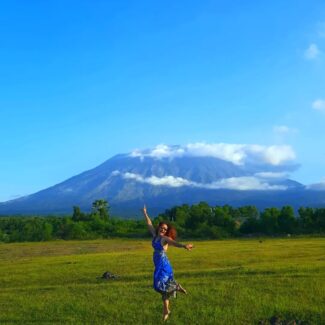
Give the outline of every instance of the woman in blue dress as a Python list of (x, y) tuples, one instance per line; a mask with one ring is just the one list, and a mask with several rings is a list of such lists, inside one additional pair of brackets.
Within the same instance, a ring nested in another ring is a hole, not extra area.
[(155, 267), (153, 281), (154, 289), (162, 295), (163, 305), (163, 320), (166, 321), (170, 313), (169, 302), (169, 298), (172, 296), (176, 297), (177, 290), (185, 294), (188, 292), (178, 283), (174, 279), (173, 270), (166, 254), (169, 245), (190, 250), (193, 248), (193, 244), (182, 244), (176, 241), (176, 231), (174, 227), (165, 222), (160, 222), (157, 228), (155, 230), (147, 213), (146, 207), (144, 205), (143, 212), (149, 230), (153, 237), (152, 244), (154, 249), (153, 260)]

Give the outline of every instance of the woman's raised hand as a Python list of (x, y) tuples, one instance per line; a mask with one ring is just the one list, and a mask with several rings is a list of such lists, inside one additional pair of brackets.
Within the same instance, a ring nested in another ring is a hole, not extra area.
[(148, 214), (147, 213), (146, 205), (145, 204), (142, 210), (144, 214)]

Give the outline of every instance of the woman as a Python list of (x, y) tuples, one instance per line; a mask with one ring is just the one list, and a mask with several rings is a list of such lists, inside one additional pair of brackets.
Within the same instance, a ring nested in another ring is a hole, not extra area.
[(160, 222), (156, 230), (154, 227), (147, 213), (146, 207), (144, 205), (143, 212), (149, 230), (153, 237), (152, 244), (154, 250), (153, 259), (155, 267), (154, 274), (154, 289), (162, 295), (163, 305), (163, 320), (166, 321), (170, 313), (169, 304), (169, 299), (172, 294), (175, 298), (177, 291), (186, 294), (186, 290), (174, 280), (173, 270), (166, 254), (169, 245), (190, 250), (193, 248), (193, 244), (188, 244), (184, 245), (175, 241), (176, 235), (176, 231), (174, 227), (165, 222)]

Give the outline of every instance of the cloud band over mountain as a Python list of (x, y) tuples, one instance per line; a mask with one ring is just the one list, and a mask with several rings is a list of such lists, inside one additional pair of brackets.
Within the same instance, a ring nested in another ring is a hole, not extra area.
[(296, 157), (294, 150), (289, 145), (275, 145), (269, 146), (242, 144), (233, 144), (219, 143), (209, 144), (201, 142), (196, 143), (191, 143), (184, 146), (170, 146), (162, 144), (157, 146), (153, 149), (149, 150), (135, 150), (129, 155), (132, 157), (138, 157), (142, 159), (146, 157), (150, 157), (158, 159), (167, 158), (173, 159), (174, 158), (188, 156), (205, 157), (212, 157), (222, 159), (231, 162), (236, 165), (243, 165), (247, 163), (260, 164), (266, 164), (274, 166), (279, 166), (294, 161)]
[[(157, 186), (182, 187), (187, 186), (199, 188), (214, 189), (249, 190), (284, 190), (288, 188), (280, 183), (275, 184), (275, 181), (287, 178), (289, 170), (292, 170), (293, 164), (296, 157), (294, 150), (288, 145), (275, 145), (267, 146), (252, 144), (237, 144), (215, 143), (210, 144), (201, 142), (187, 144), (183, 146), (170, 146), (163, 144), (158, 145), (152, 149), (142, 150), (135, 150), (129, 154), (130, 157), (144, 159), (148, 158), (160, 160), (161, 159), (174, 159), (186, 157), (210, 157), (215, 158), (229, 162), (245, 170), (246, 174), (233, 177), (222, 177), (207, 183), (200, 182), (170, 174), (157, 176), (153, 174), (144, 176), (136, 173), (115, 171), (115, 175), (119, 175), (125, 179)], [(269, 170), (270, 167), (278, 169), (273, 171)], [(246, 166), (250, 166), (247, 170)]]
[(273, 185), (268, 183), (265, 178), (260, 178), (257, 176), (235, 177), (225, 178), (209, 183), (201, 183), (192, 181), (179, 177), (175, 177), (170, 175), (162, 177), (152, 176), (148, 177), (144, 177), (139, 174), (131, 173), (122, 173), (118, 171), (115, 171), (111, 174), (114, 176), (120, 176), (127, 180), (132, 180), (137, 182), (149, 184), (155, 186), (181, 187), (186, 186), (209, 189), (218, 189), (243, 190), (286, 190), (288, 187), (281, 185)]

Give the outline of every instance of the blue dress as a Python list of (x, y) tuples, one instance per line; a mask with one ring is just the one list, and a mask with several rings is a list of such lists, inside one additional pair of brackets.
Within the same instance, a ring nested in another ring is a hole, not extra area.
[(172, 295), (176, 296), (177, 287), (177, 283), (174, 279), (173, 270), (165, 251), (161, 243), (160, 238), (154, 237), (152, 241), (152, 245), (154, 249), (153, 257), (153, 261), (155, 266), (153, 281), (153, 286), (156, 291), (162, 294), (162, 299), (168, 299)]

